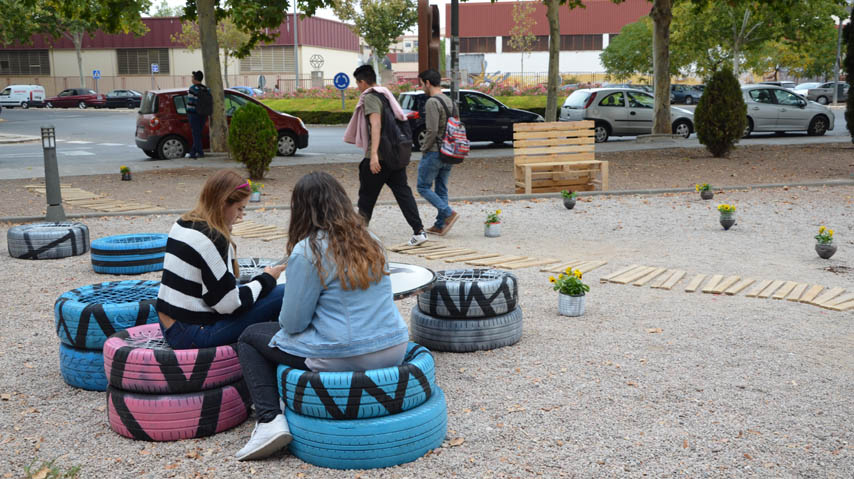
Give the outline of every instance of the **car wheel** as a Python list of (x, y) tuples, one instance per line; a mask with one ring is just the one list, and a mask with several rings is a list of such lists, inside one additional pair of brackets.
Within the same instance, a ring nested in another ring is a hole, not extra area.
[(86, 109), (87, 107), (86, 103), (84, 101), (80, 101), (78, 104), (78, 108), (81, 109)]
[(46, 101), (45, 106), (50, 109), (54, 108), (54, 104), (53, 106), (52, 102), (47, 102)]
[(816, 101), (820, 104), (825, 105), (826, 105), (829, 103), (828, 98), (824, 96), (819, 96)]
[(28, 109), (29, 106), (27, 101), (21, 103), (21, 108), (24, 109)]
[(148, 157), (153, 158), (155, 159), (159, 157), (157, 151), (155, 150), (143, 150), (143, 151)]
[(607, 125), (603, 123), (597, 123), (594, 128), (595, 140), (596, 143), (600, 143), (604, 142), (608, 139), (610, 134), (609, 129)]
[(297, 149), (295, 136), (292, 132), (288, 131), (280, 132), (277, 145), (277, 156), (293, 156), (296, 152)]
[(688, 105), (692, 105), (694, 102), (693, 98), (691, 96), (687, 96), (685, 99), (685, 104)]
[(413, 151), (420, 151), (420, 148), (424, 141), (426, 136), (426, 129), (422, 127), (415, 130), (413, 134), (413, 143), (412, 147)]
[(171, 159), (184, 157), (187, 150), (186, 144), (183, 139), (174, 135), (166, 137), (159, 142), (157, 149), (157, 154), (160, 159)]
[(743, 134), (743, 138), (748, 138), (751, 134), (754, 128), (754, 127), (752, 119), (748, 118), (747, 126), (746, 126)]
[(135, 105), (133, 101), (129, 101), (127, 105), (127, 108), (132, 109), (136, 108), (135, 107)]
[(818, 115), (812, 119), (808, 128), (808, 135), (813, 136), (823, 136), (827, 131), (828, 125), (828, 121), (826, 117), (822, 115)]
[(673, 123), (672, 129), (673, 133), (681, 137), (686, 139), (690, 137), (692, 131), (689, 122), (683, 120), (679, 120)]

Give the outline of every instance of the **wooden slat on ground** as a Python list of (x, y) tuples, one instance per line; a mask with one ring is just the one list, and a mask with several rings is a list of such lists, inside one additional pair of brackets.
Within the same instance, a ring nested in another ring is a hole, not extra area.
[(617, 277), (610, 279), (610, 281), (619, 284), (626, 284), (630, 282), (634, 281), (651, 272), (656, 269), (654, 267), (639, 267)]
[(834, 298), (819, 305), (821, 307), (828, 309), (832, 309), (837, 306), (848, 302), (854, 300), (854, 293), (847, 293), (842, 295), (841, 295)]
[(466, 264), (478, 266), (490, 266), (506, 262), (528, 258), (525, 256), (498, 256), (500, 257), (480, 260), (467, 261)]
[[(68, 205), (105, 212), (124, 212), (161, 211), (162, 208), (152, 205), (129, 202), (110, 199), (101, 194), (87, 191), (79, 188), (75, 188), (68, 184), (62, 184), (60, 190), (62, 201)], [(43, 185), (26, 185), (25, 188), (34, 193), (42, 195), (46, 195), (46, 187)]]
[(815, 300), (809, 303), (817, 306), (821, 306), (832, 299), (840, 295), (845, 291), (844, 288), (840, 288), (831, 288), (830, 290), (816, 298)]
[(813, 285), (800, 297), (799, 301), (803, 303), (809, 303), (819, 295), (823, 289), (823, 286), (817, 285)]
[(692, 278), (688, 285), (685, 289), (685, 292), (693, 293), (698, 289), (702, 281), (706, 278), (706, 274), (698, 274)]
[(607, 261), (588, 261), (576, 266), (572, 269), (578, 269), (584, 274), (585, 274), (607, 264)]
[(462, 248), (450, 251), (445, 251), (434, 253), (423, 254), (422, 257), (429, 260), (442, 259), (449, 257), (458, 256), (461, 254), (471, 254), (477, 252), (474, 250)]
[(771, 284), (761, 291), (757, 296), (758, 298), (765, 299), (770, 297), (778, 288), (784, 284), (784, 281), (780, 280), (773, 280)]
[(666, 271), (666, 268), (656, 268), (651, 272), (643, 276), (632, 283), (635, 286), (639, 287), (644, 285)]
[(789, 301), (793, 301), (797, 302), (803, 294), (806, 289), (809, 285), (805, 283), (798, 283), (786, 299)]
[(854, 310), (854, 300), (840, 304), (836, 305), (830, 308), (830, 309), (838, 311), (843, 311)]
[(793, 290), (798, 283), (793, 281), (788, 281), (779, 289), (777, 291), (773, 296), (772, 294), (772, 299), (782, 300)]
[(571, 260), (573, 261), (559, 263), (552, 265), (546, 266), (540, 269), (541, 272), (564, 273), (567, 268), (574, 268), (578, 266), (587, 262), (588, 261), (582, 260)]
[(726, 289), (727, 289), (740, 280), (740, 276), (733, 275), (723, 279), (723, 280), (719, 282), (711, 292), (713, 294), (723, 294)]
[(726, 289), (724, 293), (728, 295), (733, 295), (737, 294), (755, 282), (755, 279), (751, 278), (745, 278), (740, 281), (736, 284)]
[(613, 279), (619, 276), (642, 266), (634, 265), (634, 264), (619, 270), (609, 275), (604, 276), (600, 278), (600, 282), (608, 282)]
[(472, 260), (491, 258), (497, 257), (502, 255), (495, 253), (474, 253), (476, 254), (471, 254), (459, 256), (455, 256), (450, 258), (445, 258), (446, 263), (460, 262), (464, 262)]
[(707, 294), (712, 292), (717, 286), (719, 282), (723, 279), (723, 275), (717, 274), (711, 277), (701, 291)]
[(550, 258), (548, 259), (532, 259), (522, 260), (515, 262), (502, 263), (494, 266), (500, 268), (512, 269), (517, 269), (553, 263), (557, 260)]
[(755, 298), (762, 291), (770, 285), (772, 281), (770, 280), (762, 280), (756, 284), (747, 294), (746, 292), (746, 297), (750, 297)]
[(679, 281), (681, 281), (686, 274), (686, 272), (681, 270), (676, 270), (659, 288), (670, 291)]

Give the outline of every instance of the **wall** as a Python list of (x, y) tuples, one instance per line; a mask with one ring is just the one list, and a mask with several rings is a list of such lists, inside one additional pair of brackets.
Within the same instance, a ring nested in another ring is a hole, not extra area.
[(328, 49), (310, 46), (299, 46), (300, 75), (301, 79), (304, 75), (309, 75), (314, 69), (310, 63), (311, 56), (315, 54), (319, 54), (324, 58), (324, 63), (320, 70), (324, 72), (324, 77), (332, 79), (338, 72), (343, 72), (350, 76), (351, 86), (355, 84), (355, 80), (352, 76), (352, 72), (359, 66), (359, 57), (358, 52), (354, 51)]
[[(582, 72), (601, 73), (605, 71), (599, 59), (601, 51), (561, 51), (559, 61), (559, 72)], [(520, 62), (522, 53), (488, 53), (483, 55), (486, 62), (486, 72), (521, 72)], [(524, 56), (524, 72), (548, 72), (548, 52), (532, 52)]]

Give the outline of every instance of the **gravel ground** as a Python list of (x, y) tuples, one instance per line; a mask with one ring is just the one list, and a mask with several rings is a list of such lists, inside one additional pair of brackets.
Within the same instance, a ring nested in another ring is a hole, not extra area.
[[(557, 299), (545, 274), (532, 267), (517, 271), (526, 332), (521, 342), (511, 347), (469, 354), (436, 353), (437, 381), (448, 397), (448, 436), (443, 446), (415, 462), (383, 470), (335, 471), (309, 466), (285, 452), (262, 462), (238, 463), (231, 457), (250, 435), (253, 421), (209, 438), (169, 443), (145, 443), (119, 437), (107, 425), (104, 394), (69, 388), (60, 377), (52, 305), (58, 295), (75, 287), (115, 278), (92, 273), (88, 256), (36, 262), (0, 257), (7, 288), (0, 296), (0, 306), (8, 312), (0, 325), (0, 396), (0, 467), (1, 477), (21, 477), (27, 463), (54, 459), (60, 468), (81, 466), (81, 477), (304, 477), (308, 478), (559, 477), (854, 477), (854, 404), (854, 312), (835, 312), (793, 302), (684, 292), (685, 281), (671, 291), (598, 282), (600, 277), (631, 264), (680, 268), (690, 273), (735, 274), (762, 279), (784, 279), (854, 290), (854, 186), (726, 192), (705, 203), (694, 194), (584, 198), (569, 212), (556, 200), (454, 204), (462, 216), (451, 234), (437, 241), (497, 253), (608, 260), (609, 264), (584, 276), (591, 286), (585, 315), (574, 319), (557, 315)], [(167, 232), (174, 216), (87, 219), (92, 237), (138, 232)], [(402, 243), (409, 231), (397, 207), (383, 205), (375, 210), (374, 231), (389, 245)], [(813, 235), (821, 224), (836, 229), (839, 250), (831, 260), (820, 260), (813, 250)], [(240, 256), (279, 256), (284, 245), (238, 238)], [(481, 225), (487, 210), (503, 209), (503, 237), (483, 238)], [(716, 203), (736, 203), (738, 224), (726, 232), (719, 227)], [(251, 212), (246, 219), (286, 226), (288, 211)], [(442, 269), (461, 266), (392, 253), (390, 259)], [(400, 311), (408, 318), (415, 299), (399, 301)], [(432, 214), (431, 208), (421, 205), (422, 217)], [(141, 279), (159, 279), (159, 274), (145, 274)]]

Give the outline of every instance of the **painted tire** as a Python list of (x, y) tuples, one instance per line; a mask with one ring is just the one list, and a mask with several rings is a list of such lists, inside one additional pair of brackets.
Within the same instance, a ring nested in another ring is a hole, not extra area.
[(215, 388), (238, 381), (243, 377), (236, 349), (231, 345), (197, 349), (173, 350), (164, 339), (159, 324), (147, 324), (126, 329), (115, 334), (108, 338), (103, 347), (103, 370), (110, 385), (126, 391), (148, 393), (168, 393), (175, 394), (196, 392)]
[(91, 244), (91, 262), (96, 273), (119, 274), (138, 274), (162, 270), (168, 234), (129, 234), (127, 235), (119, 235), (96, 239)]
[(262, 273), (265, 267), (272, 265), (281, 260), (279, 259), (250, 257), (252, 258), (238, 258), (237, 260), (239, 268), (239, 277), (238, 281), (242, 284), (250, 281), (256, 276)]
[(420, 406), (401, 413), (377, 418), (341, 420), (322, 419), (299, 415), (289, 409), (284, 410), (293, 439), (289, 446), (291, 452), (301, 460), (318, 466), (339, 469), (363, 469), (388, 467), (413, 461), (441, 445), (446, 435), (447, 425), (447, 409), (445, 397), (441, 389), (436, 387), (430, 399)]
[(412, 340), (434, 351), (459, 352), (469, 352), (481, 350), (489, 350), (511, 345), (517, 343), (522, 337), (523, 326), (521, 309), (517, 307), (512, 312), (490, 318), (465, 320), (451, 320), (432, 317), (423, 313), (417, 308), (412, 309), (410, 327)]
[(159, 322), (155, 306), (160, 283), (156, 281), (127, 280), (99, 283), (75, 289), (62, 294), (56, 301), (54, 306), (56, 331), (62, 343), (81, 349), (90, 349), (101, 350), (106, 339), (117, 332), (135, 326)]
[(108, 419), (110, 426), (116, 433), (133, 439), (151, 441), (169, 441), (205, 437), (233, 428), (247, 419), (251, 398), (243, 380), (236, 383), (222, 387), (194, 393), (171, 395), (153, 395), (128, 392), (109, 386), (107, 392)]
[(95, 391), (105, 391), (107, 386), (107, 380), (104, 374), (104, 364), (101, 350), (90, 350), (73, 348), (64, 344), (60, 344), (59, 356), (60, 372), (65, 382), (70, 386)]
[(437, 279), (429, 291), (418, 295), (418, 306), (421, 311), (438, 318), (487, 318), (511, 312), (515, 309), (518, 301), (518, 280), (512, 273), (494, 269), (461, 269), (436, 272)]
[(55, 259), (85, 254), (89, 249), (89, 231), (87, 226), (81, 223), (58, 222), (56, 223), (40, 223), (16, 226), (9, 229), (7, 233), (7, 243), (8, 251), (11, 257), (23, 259)]
[(356, 372), (314, 372), (295, 369), (280, 365), (277, 370), (279, 393), (288, 408), (299, 415), (340, 420), (377, 417), (396, 414), (417, 407), (429, 399), (435, 387), (434, 359), (429, 350), (415, 343), (409, 343), (402, 366)]

